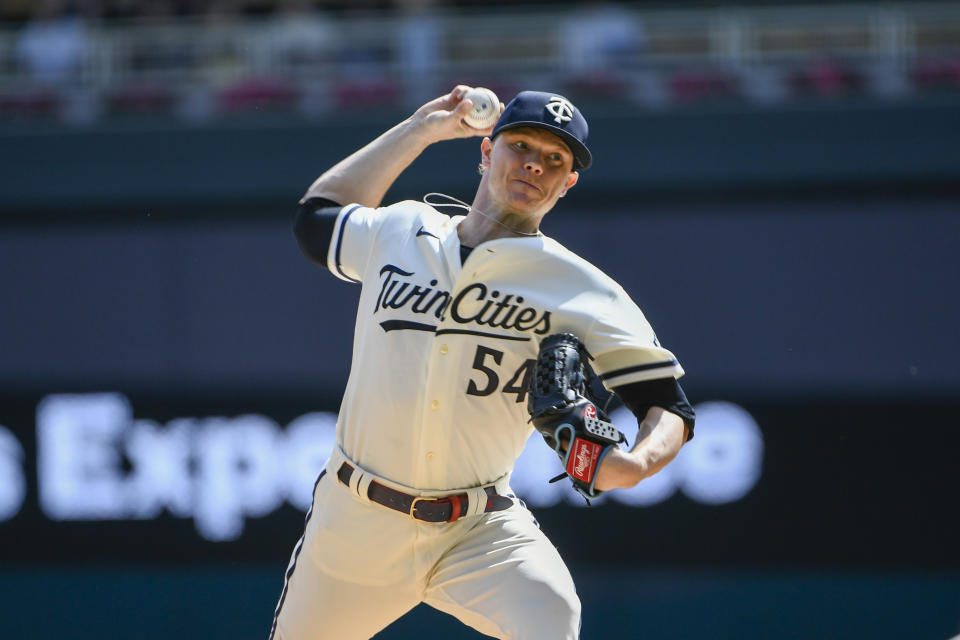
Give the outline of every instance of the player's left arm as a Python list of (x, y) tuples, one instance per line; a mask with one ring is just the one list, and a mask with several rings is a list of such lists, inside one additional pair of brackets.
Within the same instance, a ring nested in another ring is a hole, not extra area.
[(660, 344), (649, 322), (627, 293), (618, 284), (592, 305), (593, 320), (583, 340), (593, 358), (591, 363), (604, 387), (613, 391), (639, 421), (639, 431), (634, 446), (627, 451), (615, 446), (601, 462), (597, 472), (595, 488), (601, 490), (631, 487), (662, 469), (675, 457), (686, 440), (693, 437), (695, 422), (694, 411), (678, 381), (684, 371), (675, 355)]
[(694, 411), (678, 382), (673, 377), (630, 384), (614, 389), (618, 396), (639, 419), (639, 429), (634, 446), (629, 451), (614, 447), (602, 462), (598, 472), (596, 488), (603, 491), (618, 488), (629, 488), (658, 472), (675, 458), (685, 442), (692, 437), (695, 420)]
[(620, 488), (631, 488), (642, 480), (658, 472), (676, 456), (685, 441), (688, 429), (680, 417), (659, 407), (652, 407), (640, 425), (636, 444), (628, 451), (614, 447), (603, 460), (598, 472), (596, 488), (602, 491)]

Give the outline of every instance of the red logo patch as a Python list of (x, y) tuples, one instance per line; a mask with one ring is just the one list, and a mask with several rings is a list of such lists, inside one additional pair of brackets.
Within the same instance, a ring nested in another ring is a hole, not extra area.
[(595, 406), (589, 403), (585, 408), (583, 413), (584, 417), (595, 418), (597, 417), (597, 411)]
[(595, 473), (598, 461), (602, 448), (600, 444), (583, 440), (579, 438), (575, 438), (567, 461), (566, 472), (571, 476), (583, 482), (587, 483), (591, 482)]

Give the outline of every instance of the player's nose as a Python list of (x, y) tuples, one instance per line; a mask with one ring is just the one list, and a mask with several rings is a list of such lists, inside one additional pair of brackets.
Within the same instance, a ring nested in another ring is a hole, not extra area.
[(543, 171), (542, 165), (538, 162), (532, 159), (530, 159), (525, 162), (524, 167), (526, 170), (536, 174), (537, 175), (541, 175)]

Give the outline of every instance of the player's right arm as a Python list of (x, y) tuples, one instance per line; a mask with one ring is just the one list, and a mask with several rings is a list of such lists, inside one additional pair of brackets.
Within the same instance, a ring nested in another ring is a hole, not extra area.
[(470, 101), (462, 99), (471, 87), (459, 85), (448, 94), (437, 98), (420, 107), (414, 114), (326, 171), (310, 186), (303, 200), (322, 198), (341, 204), (356, 203), (371, 208), (379, 206), (388, 189), (399, 176), (430, 144), (449, 139), (489, 135), (494, 127), (481, 130), (469, 126), (462, 120), (471, 107)]
[[(399, 175), (431, 143), (449, 139), (491, 134), (492, 128), (481, 130), (466, 125), (462, 120), (472, 105), (462, 98), (471, 87), (458, 84), (449, 94), (439, 97), (424, 105), (411, 116), (326, 171), (313, 183), (301, 201), (294, 223), (294, 234), (304, 255), (313, 262), (331, 270), (339, 277), (352, 280), (333, 254), (333, 239), (344, 206), (352, 203), (371, 208), (379, 206), (386, 192)], [(362, 219), (363, 215), (355, 215), (354, 220)]]

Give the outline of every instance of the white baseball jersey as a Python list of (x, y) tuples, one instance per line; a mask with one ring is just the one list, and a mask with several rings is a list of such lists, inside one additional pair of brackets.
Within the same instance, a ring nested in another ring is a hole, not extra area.
[(343, 207), (337, 219), (328, 253), (328, 269), (342, 279), (363, 284), (357, 314), (351, 372), (342, 402), (337, 429), (338, 443), (348, 457), (377, 475), (418, 490), (447, 490), (487, 484), (509, 473), (532, 431), (526, 408), (527, 388), (541, 339), (553, 333), (570, 332), (580, 337), (593, 358), (592, 366), (608, 388), (650, 379), (684, 375), (675, 355), (660, 346), (645, 316), (620, 286), (594, 266), (546, 236), (507, 238), (485, 242), (473, 250), (462, 267), (457, 225), (463, 216), (448, 217), (425, 203), (406, 201), (377, 210), (354, 204)]

